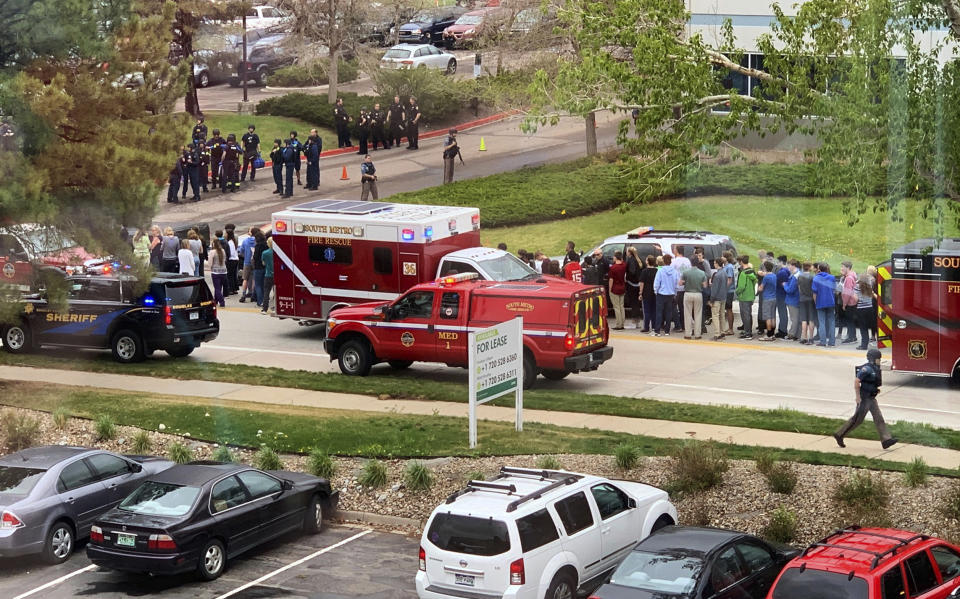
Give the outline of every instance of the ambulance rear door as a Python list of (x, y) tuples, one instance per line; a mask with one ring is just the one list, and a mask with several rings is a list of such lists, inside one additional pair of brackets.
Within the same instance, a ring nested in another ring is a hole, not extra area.
[(399, 289), (400, 293), (421, 282), (423, 262), (421, 254), (403, 250), (402, 245), (399, 253), (400, 265)]
[(900, 371), (937, 374), (944, 372), (941, 363), (941, 315), (943, 298), (941, 274), (932, 268), (932, 256), (894, 256), (893, 263), (892, 307), (893, 311), (893, 346), (892, 350), (893, 368)]
[[(398, 249), (399, 245), (397, 238), (397, 227), (392, 225), (365, 225), (365, 246), (363, 259), (369, 258), (369, 263), (364, 262), (364, 270), (362, 288), (358, 290), (380, 293), (397, 293), (408, 287), (400, 287), (400, 261)], [(382, 298), (375, 296), (368, 299), (374, 301)], [(356, 256), (358, 260), (362, 257)], [(369, 301), (364, 299), (359, 301)]]

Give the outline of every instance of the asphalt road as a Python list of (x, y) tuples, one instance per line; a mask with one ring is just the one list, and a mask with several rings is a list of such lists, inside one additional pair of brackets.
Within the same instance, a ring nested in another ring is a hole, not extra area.
[(160, 577), (101, 571), (86, 558), (84, 545), (66, 562), (58, 566), (47, 566), (34, 559), (22, 559), (0, 563), (0, 597), (7, 599), (63, 599), (92, 596), (102, 599), (116, 599), (142, 596), (205, 599), (261, 599), (279, 597), (291, 599), (338, 599), (342, 598), (403, 599), (416, 597), (414, 581), (417, 565), (418, 540), (405, 536), (343, 526), (332, 526), (315, 536), (290, 534), (255, 549), (230, 562), (224, 574), (214, 582), (199, 582), (191, 575)]

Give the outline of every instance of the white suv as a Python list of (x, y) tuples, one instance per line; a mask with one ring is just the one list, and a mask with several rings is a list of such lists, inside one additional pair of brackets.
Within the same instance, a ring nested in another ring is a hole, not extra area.
[(575, 597), (577, 590), (587, 592), (599, 585), (640, 540), (661, 527), (677, 523), (677, 513), (665, 491), (648, 485), (567, 472), (504, 467), (493, 481), (471, 481), (434, 510), (424, 530), (419, 551), (419, 569), (415, 582), (420, 599), (495, 599), (555, 599)]

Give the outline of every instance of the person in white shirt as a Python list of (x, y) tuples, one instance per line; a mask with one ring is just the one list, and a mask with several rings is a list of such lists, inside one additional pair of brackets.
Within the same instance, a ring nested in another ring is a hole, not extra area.
[(189, 240), (185, 239), (181, 241), (181, 248), (178, 252), (177, 256), (179, 261), (179, 274), (195, 275), (195, 269), (194, 254), (191, 250)]
[(225, 295), (234, 295), (238, 292), (239, 286), (237, 279), (237, 274), (239, 266), (239, 261), (238, 244), (236, 240), (234, 228), (231, 224), (225, 225), (226, 235), (227, 265), (228, 274)]

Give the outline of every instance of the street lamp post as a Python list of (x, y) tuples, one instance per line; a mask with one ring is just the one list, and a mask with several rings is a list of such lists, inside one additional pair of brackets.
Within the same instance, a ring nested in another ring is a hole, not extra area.
[(243, 94), (243, 102), (248, 103), (248, 87), (247, 64), (247, 51), (246, 28), (246, 10), (244, 10), (242, 18), (242, 52), (241, 75)]

